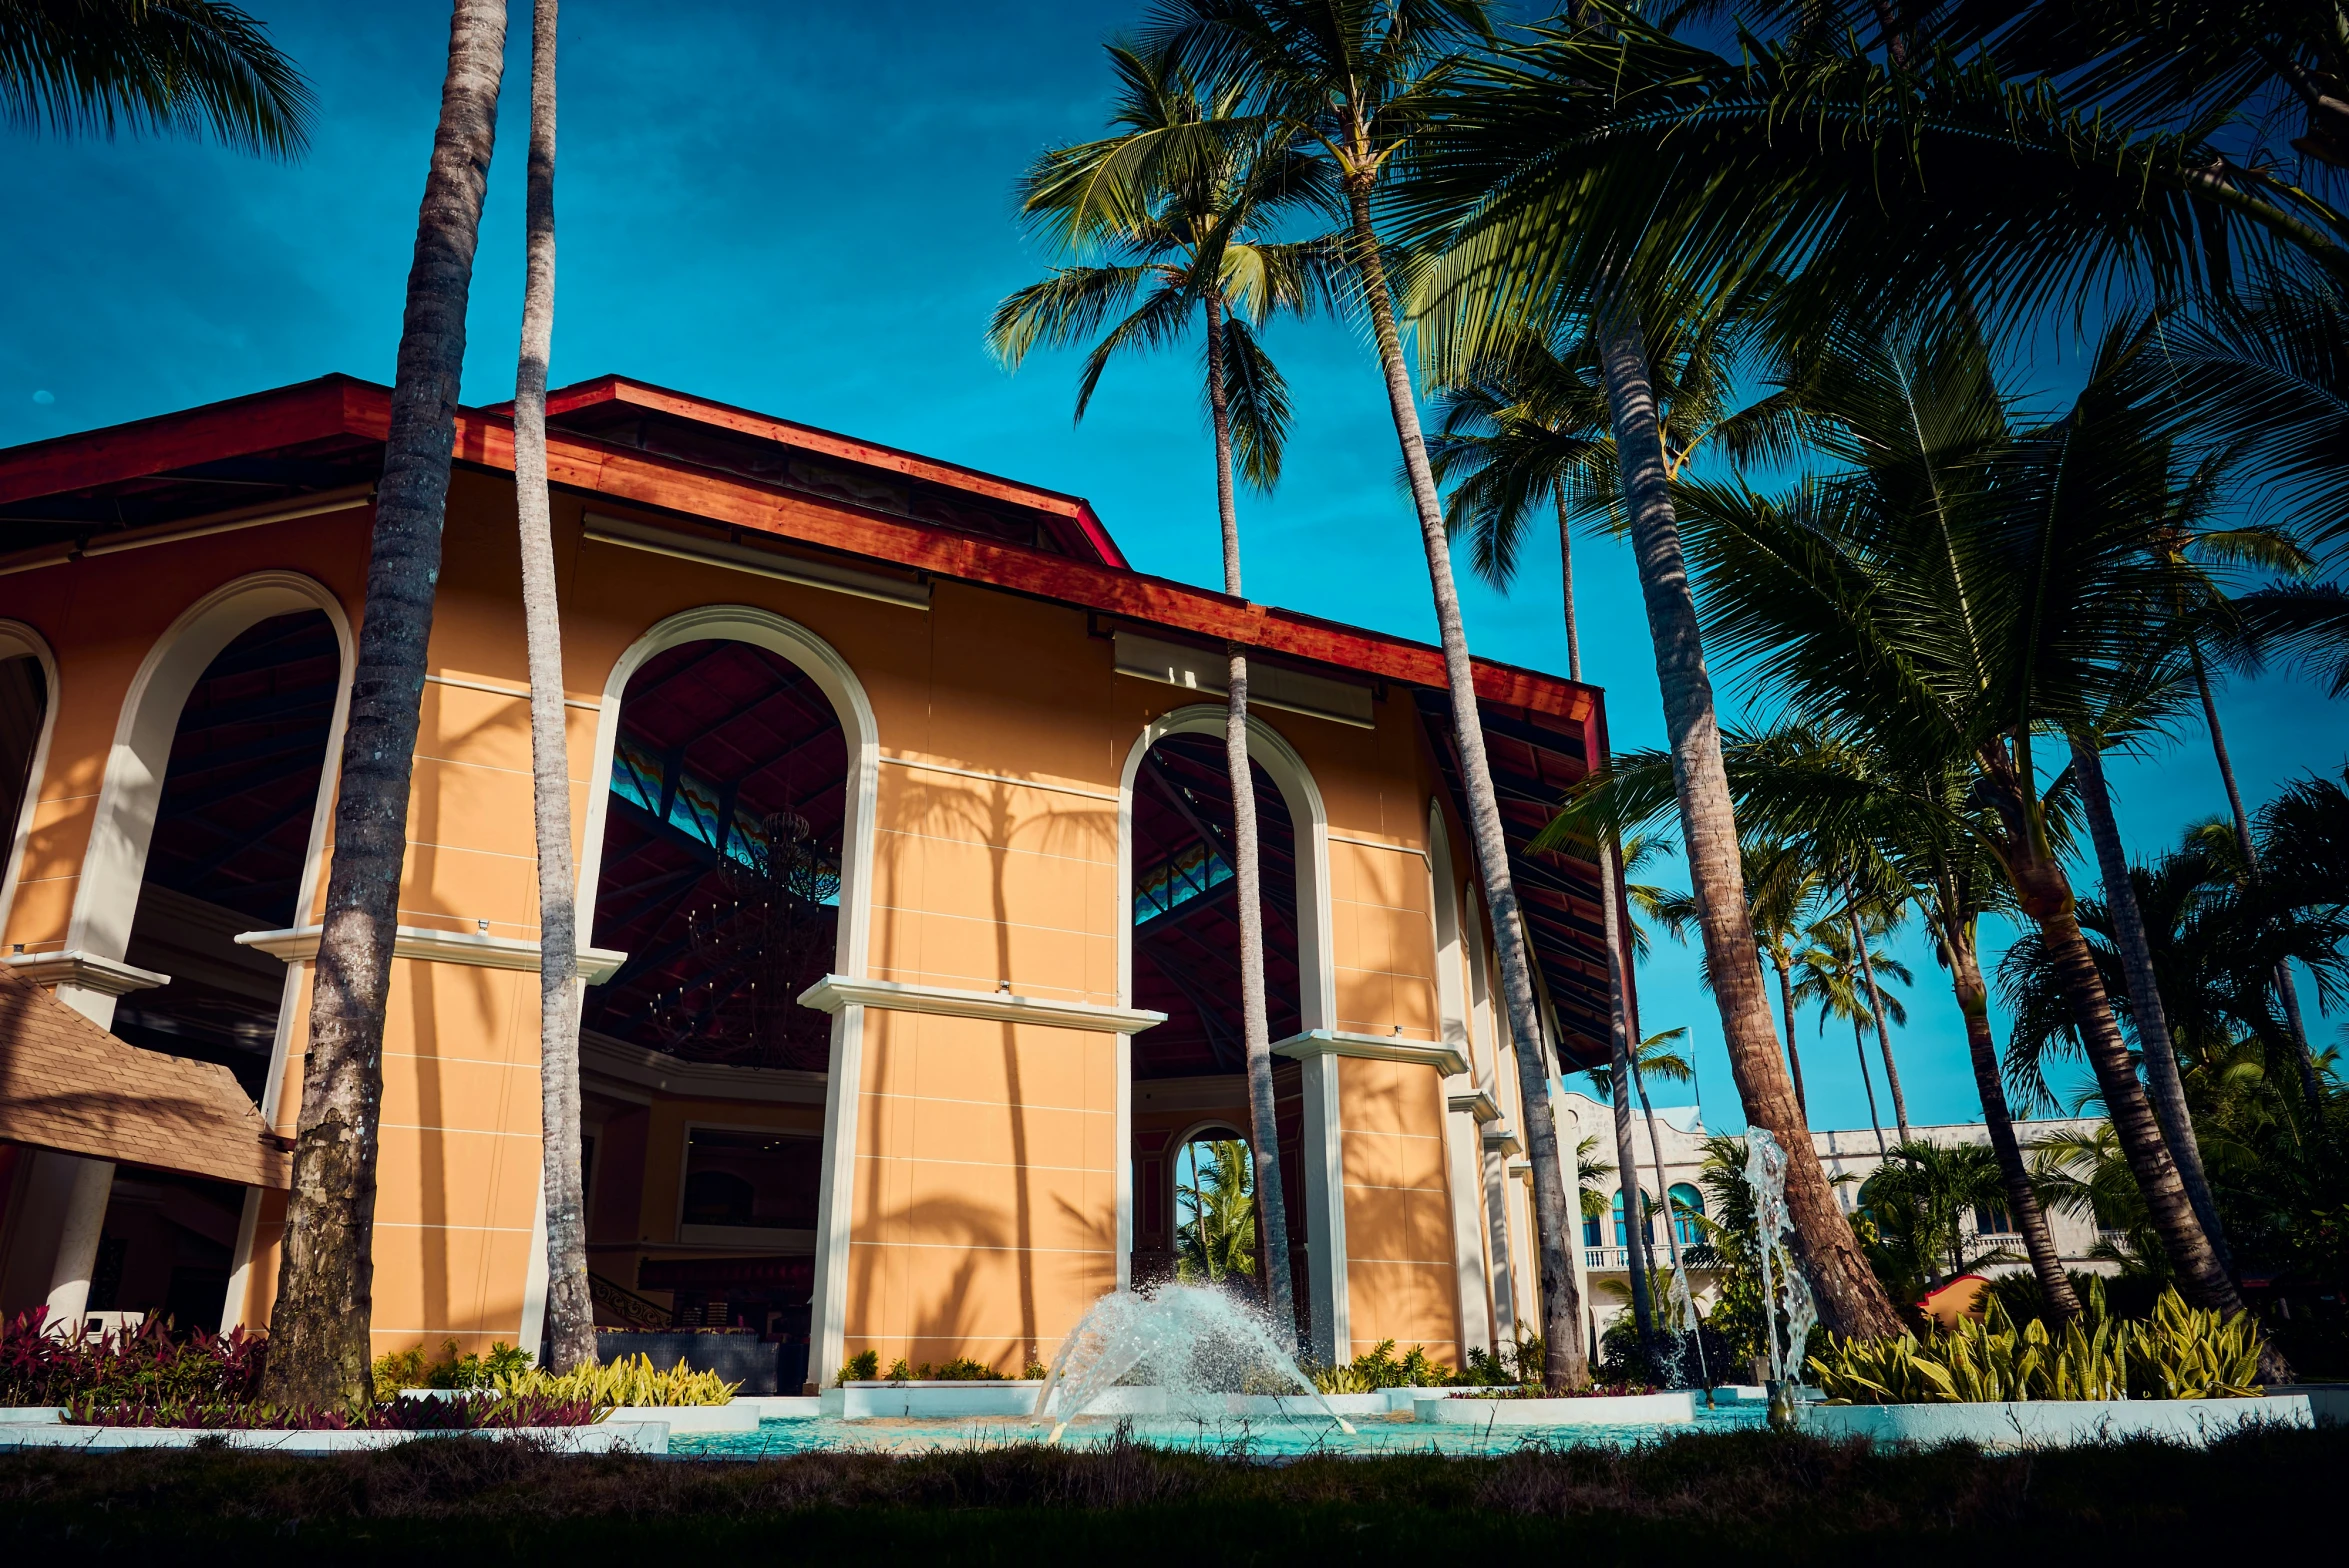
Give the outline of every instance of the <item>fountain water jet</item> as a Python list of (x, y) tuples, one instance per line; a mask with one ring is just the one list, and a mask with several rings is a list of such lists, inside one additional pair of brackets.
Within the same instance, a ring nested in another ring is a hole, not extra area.
[(1138, 1369), (1180, 1402), (1214, 1393), (1241, 1392), (1251, 1371), (1293, 1384), (1320, 1405), (1322, 1413), (1348, 1435), (1357, 1435), (1280, 1345), (1268, 1323), (1228, 1293), (1194, 1286), (1168, 1285), (1145, 1295), (1130, 1291), (1113, 1291), (1097, 1300), (1062, 1344), (1036, 1402), (1036, 1414), (1042, 1417), (1055, 1390), (1061, 1392), (1062, 1408), (1048, 1442), (1058, 1444), (1069, 1423), (1099, 1396)]
[[(1773, 1426), (1790, 1427), (1798, 1423), (1799, 1407), (1793, 1388), (1801, 1383), (1804, 1348), (1816, 1318), (1815, 1299), (1786, 1240), (1795, 1230), (1784, 1192), (1788, 1155), (1768, 1130), (1753, 1126), (1748, 1133), (1748, 1155), (1744, 1174), (1754, 1196), (1769, 1370), (1770, 1418)], [(1784, 1312), (1786, 1344), (1782, 1352), (1776, 1320)], [(1783, 1276), (1773, 1291), (1774, 1264), (1783, 1256)]]

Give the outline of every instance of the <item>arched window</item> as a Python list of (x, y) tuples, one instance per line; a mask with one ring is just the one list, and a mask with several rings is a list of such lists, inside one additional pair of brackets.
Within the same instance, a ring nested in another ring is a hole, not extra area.
[[(1642, 1239), (1651, 1245), (1659, 1240), (1654, 1220), (1655, 1203), (1652, 1196), (1643, 1192), (1639, 1195), (1642, 1223)], [(1628, 1246), (1624, 1212), (1624, 1192), (1619, 1188), (1614, 1197), (1613, 1212), (1615, 1246)]]
[(1669, 1190), (1668, 1196), (1678, 1240), (1683, 1247), (1703, 1243), (1705, 1230), (1698, 1220), (1705, 1212), (1701, 1193), (1693, 1184), (1675, 1183)]

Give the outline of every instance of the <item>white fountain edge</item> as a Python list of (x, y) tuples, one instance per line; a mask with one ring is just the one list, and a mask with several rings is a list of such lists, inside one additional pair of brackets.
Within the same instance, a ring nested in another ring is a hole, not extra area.
[(1442, 1397), (1442, 1390), (1422, 1390), (1412, 1406), (1417, 1423), (1508, 1426), (1659, 1425), (1689, 1424), (1695, 1420), (1695, 1395), (1685, 1391), (1635, 1395), (1510, 1399)]
[(2303, 1391), (2234, 1399), (1945, 1403), (1805, 1406), (1802, 1419), (1803, 1430), (1825, 1437), (1859, 1437), (1912, 1447), (1962, 1441), (2003, 1449), (2068, 1445), (2151, 1436), (2199, 1445), (2253, 1423), (2305, 1428), (2318, 1424), (2317, 1401)]
[(67, 1448), (89, 1451), (146, 1448), (193, 1448), (215, 1439), (232, 1449), (311, 1455), (387, 1449), (411, 1441), (448, 1437), (476, 1437), (496, 1441), (534, 1439), (571, 1453), (633, 1452), (643, 1454), (666, 1454), (670, 1427), (661, 1421), (605, 1422), (588, 1426), (500, 1428), (458, 1431), (366, 1430), (301, 1430), (234, 1428), (111, 1427), (57, 1424), (0, 1424), (0, 1449)]

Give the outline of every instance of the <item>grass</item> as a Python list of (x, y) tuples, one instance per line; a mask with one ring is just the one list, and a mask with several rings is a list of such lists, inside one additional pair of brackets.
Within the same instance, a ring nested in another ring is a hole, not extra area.
[(751, 1464), (559, 1456), (524, 1446), (441, 1438), (379, 1453), (307, 1459), (218, 1451), (0, 1454), (0, 1560), (90, 1563), (256, 1561), (499, 1563), (814, 1561), (1037, 1564), (1093, 1552), (1119, 1564), (1386, 1562), (1473, 1551), (1573, 1552), (1573, 1561), (1682, 1561), (1728, 1551), (1738, 1563), (1978, 1564), (2026, 1548), (2038, 1560), (2161, 1559), (2252, 1544), (2249, 1534), (2317, 1515), (2349, 1460), (2349, 1430), (2247, 1432), (2201, 1451), (2143, 1442), (2001, 1457), (1958, 1446), (1913, 1454), (1757, 1432), (1683, 1436), (1629, 1450), (1530, 1450), (1491, 1460), (1410, 1456), (1263, 1464), (1123, 1444), (1084, 1454), (1031, 1446), (903, 1458), (825, 1452)]

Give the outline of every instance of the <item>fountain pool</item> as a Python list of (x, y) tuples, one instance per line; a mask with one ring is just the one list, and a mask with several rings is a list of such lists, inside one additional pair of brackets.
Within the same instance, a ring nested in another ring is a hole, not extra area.
[[(1579, 1446), (1623, 1447), (1676, 1434), (1759, 1428), (1765, 1420), (1762, 1402), (1748, 1399), (1698, 1407), (1694, 1424), (1544, 1427), (1415, 1424), (1409, 1417), (1353, 1417), (1350, 1435), (1321, 1415), (1262, 1418), (1081, 1417), (1070, 1423), (1059, 1444), (1072, 1449), (1098, 1448), (1117, 1440), (1121, 1428), (1132, 1440), (1158, 1447), (1233, 1454), (1270, 1461), (1314, 1455), (1365, 1456), (1413, 1454), (1492, 1455), (1527, 1449)], [(674, 1434), (668, 1452), (679, 1457), (749, 1460), (818, 1451), (913, 1454), (1044, 1444), (1052, 1428), (1031, 1418), (841, 1419), (821, 1418), (763, 1421), (755, 1431)]]

